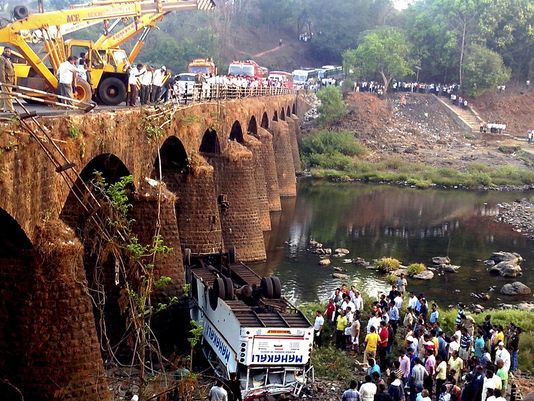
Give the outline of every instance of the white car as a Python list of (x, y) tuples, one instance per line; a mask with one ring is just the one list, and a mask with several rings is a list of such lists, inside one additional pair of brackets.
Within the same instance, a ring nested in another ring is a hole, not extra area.
[(174, 96), (178, 98), (181, 101), (186, 101), (192, 99), (194, 91), (195, 85), (195, 78), (196, 74), (192, 73), (182, 73), (175, 76), (173, 84)]

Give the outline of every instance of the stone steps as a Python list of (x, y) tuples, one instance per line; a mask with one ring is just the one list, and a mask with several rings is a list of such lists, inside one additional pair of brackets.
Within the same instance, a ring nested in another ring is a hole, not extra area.
[(473, 133), (480, 133), (480, 127), (484, 122), (480, 116), (470, 107), (466, 109), (451, 104), (449, 100), (444, 100), (436, 96), (437, 99), (446, 107), (451, 111), (467, 126), (468, 126)]

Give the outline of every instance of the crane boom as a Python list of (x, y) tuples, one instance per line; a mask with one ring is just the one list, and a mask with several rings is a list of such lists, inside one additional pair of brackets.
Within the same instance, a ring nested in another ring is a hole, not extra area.
[[(101, 99), (106, 98), (105, 103), (122, 101), (124, 89), (121, 85), (128, 83), (124, 72), (129, 63), (128, 58), (118, 58), (120, 52), (124, 53), (123, 49), (116, 48), (142, 29), (146, 29), (129, 57), (133, 59), (139, 51), (149, 30), (153, 26), (167, 14), (174, 11), (197, 10), (209, 11), (215, 8), (214, 0), (97, 0), (89, 4), (77, 6), (69, 9), (29, 14), (23, 6), (25, 13), (13, 13), (18, 19), (0, 28), (0, 42), (16, 47), (33, 69), (44, 81), (38, 89), (55, 89), (59, 86), (55, 73), (60, 63), (64, 61), (71, 51), (69, 41), (63, 41), (63, 35), (103, 22), (107, 32), (110, 20), (118, 20), (132, 17), (133, 22), (120, 31), (112, 35), (109, 33), (95, 43), (88, 40), (76, 40), (77, 45), (86, 48), (88, 54), (93, 54), (97, 64), (92, 66), (91, 77)], [(45, 56), (41, 58), (29, 44), (44, 41)], [(107, 85), (100, 85), (107, 79)], [(26, 80), (35, 80), (34, 76)], [(51, 68), (44, 61), (50, 62)]]

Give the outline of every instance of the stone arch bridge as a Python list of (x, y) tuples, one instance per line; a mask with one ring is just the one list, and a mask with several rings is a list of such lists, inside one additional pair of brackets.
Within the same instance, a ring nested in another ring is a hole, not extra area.
[[(153, 123), (157, 110), (148, 118), (145, 110), (133, 109), (40, 119), (65, 157), (76, 165), (77, 181), (71, 186), (62, 179), (62, 174), (72, 174), (73, 168), (59, 174), (44, 150), (56, 153), (47, 142), (44, 149), (13, 121), (0, 126), (0, 292), (0, 394), (7, 394), (8, 399), (19, 399), (12, 384), (22, 391), (25, 400), (106, 400), (110, 398), (100, 350), (97, 319), (87, 290), (94, 279), (95, 261), (84, 246), (89, 234), (83, 230), (91, 214), (99, 211), (82, 207), (76, 198), (84, 195), (82, 181), (89, 182), (98, 170), (110, 184), (127, 174), (132, 176), (131, 200), (135, 231), (141, 240), (150, 241), (157, 216), (160, 220), (162, 238), (174, 251), (159, 258), (156, 268), (158, 274), (170, 276), (177, 293), (184, 282), (182, 250), (189, 247), (196, 254), (212, 253), (235, 245), (238, 258), (244, 261), (264, 260), (266, 256), (263, 233), (270, 229), (270, 212), (281, 210), (280, 197), (296, 195), (296, 171), (300, 170), (298, 147), (299, 119), (309, 106), (294, 94), (274, 97), (240, 99), (226, 102), (197, 104), (175, 110), (159, 131)], [(115, 313), (118, 294), (113, 295), (113, 261), (101, 260), (104, 287), (111, 290), (106, 308)], [(161, 199), (154, 189), (154, 179), (165, 182)], [(113, 339), (113, 328), (108, 328), (108, 336)]]

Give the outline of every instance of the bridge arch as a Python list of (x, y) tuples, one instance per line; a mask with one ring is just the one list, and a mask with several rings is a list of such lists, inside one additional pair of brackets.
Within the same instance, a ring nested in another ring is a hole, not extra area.
[(243, 131), (240, 122), (236, 120), (233, 124), (230, 132), (229, 139), (237, 142), (242, 143), (244, 142)]
[(295, 114), (296, 116), (297, 112), (297, 108), (296, 103), (293, 103), (292, 108), (292, 114)]
[[(24, 358), (21, 317), (24, 306), (31, 291), (27, 278), (31, 277), (33, 268), (32, 245), (28, 237), (17, 221), (4, 210), (0, 209), (0, 262), (0, 300), (0, 345), (0, 377), (7, 379), (15, 385), (20, 386), (20, 379), (18, 373), (22, 367), (21, 363)], [(0, 394), (8, 401), (20, 399), (19, 395), (5, 383), (0, 380)]]
[(291, 112), (290, 106), (288, 104), (286, 114), (287, 116), (291, 116), (292, 113)]
[(257, 126), (257, 122), (255, 116), (252, 116), (249, 121), (247, 131), (248, 134), (253, 134), (251, 135), (257, 136), (258, 132)]
[(262, 116), (261, 122), (260, 126), (265, 129), (268, 129), (269, 127), (269, 119), (267, 113), (268, 112), (264, 112)]
[(272, 119), (272, 121), (278, 121), (278, 113), (275, 109)]
[(286, 119), (285, 116), (285, 111), (283, 106), (280, 113), (280, 118), (281, 120), (285, 120)]
[(177, 173), (180, 174), (186, 173), (189, 165), (188, 156), (184, 146), (180, 139), (175, 136), (169, 136), (164, 142), (160, 148), (159, 153), (154, 162), (154, 169), (152, 175), (155, 179), (160, 179), (160, 165), (161, 167), (161, 178), (165, 181), (169, 176)]
[[(99, 242), (101, 235), (97, 225), (88, 217), (95, 212), (104, 208), (101, 177), (107, 185), (118, 183), (122, 177), (129, 176), (130, 172), (122, 160), (112, 153), (105, 153), (95, 157), (88, 162), (79, 174), (79, 178), (71, 189), (60, 215), (61, 219), (69, 226), (74, 229), (84, 246), (84, 253), (83, 260), (89, 293), (93, 299), (93, 314), (104, 359), (108, 358), (110, 349), (124, 362), (128, 360), (131, 354), (129, 347), (121, 342), (126, 330), (126, 317), (120, 307), (121, 291), (125, 283), (125, 278), (121, 271), (116, 272), (116, 254), (107, 248), (104, 243)], [(126, 191), (129, 199), (134, 191), (134, 184), (127, 184)], [(105, 218), (101, 218), (100, 225), (106, 225)]]
[(200, 153), (211, 154), (221, 154), (221, 149), (218, 136), (216, 131), (212, 129), (208, 128), (203, 135), (201, 144), (199, 150)]

